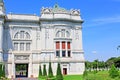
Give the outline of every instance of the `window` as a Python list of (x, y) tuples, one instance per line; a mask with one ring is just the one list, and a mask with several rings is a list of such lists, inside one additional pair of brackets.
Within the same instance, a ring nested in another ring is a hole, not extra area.
[(62, 51), (62, 57), (66, 57), (66, 51)]
[(30, 39), (30, 37), (29, 33), (26, 32), (26, 39)]
[(19, 39), (18, 38), (19, 33), (17, 32), (14, 37), (15, 39)]
[(56, 51), (56, 57), (60, 57), (60, 51)]
[(18, 49), (18, 43), (14, 43), (14, 50), (17, 51)]
[(24, 51), (24, 43), (20, 43), (20, 51)]
[(62, 41), (58, 41), (54, 43), (56, 44), (56, 49), (55, 54), (56, 52), (56, 57), (71, 57), (71, 42), (70, 41), (66, 42), (68, 41), (64, 41), (60, 42)]
[(14, 37), (15, 39), (19, 39), (17, 38), (22, 39), (30, 39), (30, 34), (29, 33), (24, 31), (19, 31), (21, 32), (17, 32)]
[(65, 37), (65, 29), (62, 29), (61, 37)]
[(59, 30), (56, 34), (56, 37), (60, 37), (60, 32)]
[(58, 31), (57, 32), (55, 36), (58, 38), (60, 37), (65, 38), (69, 38), (70, 36), (70, 32), (64, 29), (62, 29)]
[(66, 45), (65, 47), (65, 42), (62, 42), (62, 49), (65, 49)]
[(67, 42), (67, 49), (70, 49), (71, 48), (70, 43), (71, 42)]
[(71, 51), (68, 51), (68, 57), (71, 57)]
[(26, 51), (29, 51), (30, 49), (30, 43), (26, 43)]
[(23, 40), (24, 36), (24, 31), (21, 31), (20, 34), (20, 38), (22, 38)]
[(66, 37), (70, 37), (70, 34), (67, 30), (66, 33)]
[(56, 49), (60, 49), (60, 42), (56, 42)]

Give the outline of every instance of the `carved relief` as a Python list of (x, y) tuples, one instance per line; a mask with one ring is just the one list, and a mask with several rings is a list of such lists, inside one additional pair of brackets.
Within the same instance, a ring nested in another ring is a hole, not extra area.
[(29, 60), (29, 55), (15, 55), (15, 60)]
[(39, 40), (40, 40), (40, 28), (37, 28), (36, 33), (36, 39)]
[(80, 15), (80, 11), (78, 10), (71, 10), (71, 14), (74, 15), (80, 16), (78, 15)]
[(75, 39), (78, 40), (79, 40), (79, 31), (77, 29), (75, 32)]

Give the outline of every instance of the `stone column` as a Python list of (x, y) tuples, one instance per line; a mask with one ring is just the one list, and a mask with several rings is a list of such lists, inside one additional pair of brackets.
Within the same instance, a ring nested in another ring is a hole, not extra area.
[(65, 41), (65, 47), (66, 53), (66, 57), (68, 57), (68, 52), (67, 45), (67, 41)]
[(62, 57), (62, 41), (60, 41), (60, 57)]
[(11, 77), (14, 78), (15, 78), (15, 63), (14, 58), (14, 54), (12, 52), (12, 73)]
[(33, 77), (32, 70), (33, 69), (32, 64), (32, 52), (29, 57), (29, 64), (28, 73), (28, 77)]

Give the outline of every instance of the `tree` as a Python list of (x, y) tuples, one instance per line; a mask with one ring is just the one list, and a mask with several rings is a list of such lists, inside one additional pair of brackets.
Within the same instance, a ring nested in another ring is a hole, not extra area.
[(47, 76), (46, 67), (45, 63), (43, 66), (43, 76)]
[(58, 63), (57, 69), (56, 80), (63, 80), (63, 76), (61, 72), (61, 70), (60, 63)]
[(51, 62), (49, 62), (49, 64), (48, 75), (49, 78), (53, 77), (53, 73), (51, 65)]
[(42, 76), (41, 64), (39, 67), (39, 76), (38, 77)]
[(109, 71), (109, 76), (112, 78), (118, 77), (119, 76), (119, 72), (118, 71), (114, 65), (113, 63)]

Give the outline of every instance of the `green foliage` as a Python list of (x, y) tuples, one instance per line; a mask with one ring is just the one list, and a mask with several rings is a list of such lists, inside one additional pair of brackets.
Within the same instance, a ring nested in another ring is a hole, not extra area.
[(44, 63), (43, 68), (43, 76), (47, 76), (46, 65)]
[(83, 74), (83, 79), (86, 80), (87, 76), (88, 78), (88, 73), (86, 69), (85, 70)]
[(60, 63), (58, 63), (57, 69), (56, 80), (63, 80), (63, 76), (61, 72), (61, 70)]
[(48, 75), (49, 78), (53, 77), (53, 73), (51, 65), (51, 62), (49, 62), (49, 64)]
[(1, 64), (0, 65), (0, 78), (6, 77), (5, 76), (5, 65)]
[(119, 72), (118, 71), (114, 65), (113, 63), (109, 71), (109, 76), (112, 78), (118, 77), (119, 76)]
[(40, 67), (39, 65), (39, 76), (37, 77), (41, 77), (42, 75), (41, 65)]

